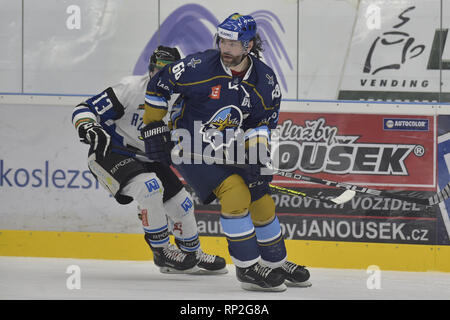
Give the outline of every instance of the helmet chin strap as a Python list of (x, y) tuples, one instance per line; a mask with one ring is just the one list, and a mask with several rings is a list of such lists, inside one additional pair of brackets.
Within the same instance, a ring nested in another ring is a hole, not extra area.
[(247, 57), (249, 53), (248, 49), (249, 43), (249, 41), (244, 41), (246, 42), (242, 42), (243, 49), (243, 53), (242, 58), (240, 62), (241, 63), (246, 57), (247, 59)]
[(248, 49), (249, 45), (249, 42), (246, 42), (246, 45), (244, 47), (244, 52), (242, 57), (241, 62), (246, 58), (247, 58), (250, 53), (250, 50)]
[(241, 64), (243, 62), (246, 57), (247, 59), (248, 53), (246, 50), (242, 56), (242, 58), (240, 62)]

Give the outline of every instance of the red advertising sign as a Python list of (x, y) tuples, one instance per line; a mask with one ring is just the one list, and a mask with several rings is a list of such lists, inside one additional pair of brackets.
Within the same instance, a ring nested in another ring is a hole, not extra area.
[[(284, 171), (297, 172), (303, 175), (361, 186), (379, 190), (386, 190), (395, 194), (427, 198), (436, 191), (436, 118), (432, 116), (312, 113), (281, 112), (276, 135), (272, 137), (272, 152), (274, 164)], [(437, 238), (436, 219), (436, 207), (425, 206), (388, 197), (378, 196), (365, 193), (357, 193), (355, 197), (346, 203), (334, 205), (310, 198), (274, 192), (272, 195), (285, 239), (390, 243), (435, 244)], [(193, 194), (199, 234), (212, 236), (223, 235), (219, 222), (220, 204), (217, 199), (209, 204), (201, 204), (191, 187), (186, 184), (187, 190)], [(286, 186), (294, 190), (305, 192), (311, 196), (334, 197), (342, 193), (342, 189), (331, 188), (322, 184), (314, 184), (274, 175), (273, 184)]]
[[(433, 116), (428, 116), (361, 114), (340, 114), (288, 113), (280, 113), (278, 145), (274, 150), (279, 168), (289, 171), (297, 170), (304, 174), (320, 178), (351, 183), (360, 185), (379, 186), (389, 189), (406, 189), (435, 190), (436, 181), (435, 148), (435, 120)], [(277, 177), (274, 182), (288, 183), (286, 179)], [(292, 181), (288, 181), (290, 185), (299, 183)]]

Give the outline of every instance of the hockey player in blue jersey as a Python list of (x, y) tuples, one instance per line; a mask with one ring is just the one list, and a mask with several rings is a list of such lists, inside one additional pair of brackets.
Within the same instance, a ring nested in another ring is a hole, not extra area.
[[(221, 225), (226, 236), (230, 255), (236, 267), (236, 274), (242, 288), (249, 290), (274, 291), (284, 291), (287, 285), (310, 286), (308, 269), (288, 261), (284, 241), (279, 222), (275, 214), (275, 205), (268, 191), (268, 183), (272, 180), (272, 175), (263, 175), (261, 170), (270, 158), (269, 143), (271, 131), (277, 124), (281, 98), (281, 92), (274, 72), (259, 59), (261, 41), (256, 32), (257, 25), (251, 16), (243, 16), (235, 13), (218, 26), (216, 38), (218, 49), (192, 54), (162, 69), (148, 84), (144, 117), (145, 126), (141, 131), (149, 158), (170, 164), (172, 158), (170, 152), (174, 146), (172, 140), (177, 140), (176, 149), (182, 149), (184, 154), (229, 151), (237, 149), (238, 145), (244, 146), (247, 162), (253, 154), (258, 158), (244, 169), (218, 164), (176, 162), (175, 166), (203, 202), (208, 203), (217, 197), (221, 206)], [(180, 94), (179, 102), (171, 112), (172, 133), (161, 119), (166, 115), (169, 102), (173, 94)], [(240, 145), (237, 132), (231, 140), (226, 139), (230, 131), (245, 132)], [(186, 143), (186, 132), (190, 133), (190, 142)], [(237, 151), (234, 156), (240, 157)]]
[[(194, 213), (193, 200), (184, 188), (178, 178), (169, 167), (131, 152), (124, 151), (118, 147), (144, 151), (144, 143), (140, 135), (144, 110), (144, 97), (147, 84), (152, 76), (164, 66), (180, 58), (177, 48), (159, 46), (150, 57), (149, 74), (141, 76), (131, 76), (123, 78), (120, 82), (76, 106), (73, 112), (72, 121), (82, 142), (90, 144), (88, 166), (95, 177), (115, 198), (121, 204), (127, 204), (135, 200), (140, 208), (140, 216), (144, 231), (145, 239), (153, 253), (155, 263), (163, 273), (186, 273), (215, 274), (226, 273), (226, 264), (223, 258), (205, 253), (201, 250)], [(170, 244), (169, 231), (173, 234), (178, 248)]]

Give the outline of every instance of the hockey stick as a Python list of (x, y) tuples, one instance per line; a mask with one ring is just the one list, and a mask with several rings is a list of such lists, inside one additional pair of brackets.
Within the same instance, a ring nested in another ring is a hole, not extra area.
[[(295, 195), (318, 200), (334, 204), (343, 204), (351, 200), (355, 196), (356, 192), (351, 190), (346, 190), (338, 196), (330, 199), (325, 199), (321, 197), (317, 196), (309, 195), (303, 192), (298, 191), (278, 186), (271, 184), (269, 184), (270, 189), (276, 192), (291, 195)], [(182, 159), (193, 160), (197, 159), (202, 161), (204, 160), (211, 163), (227, 165), (244, 168), (242, 167), (249, 166), (246, 164), (238, 164), (228, 159), (224, 159), (212, 157), (205, 156), (197, 154), (191, 153), (184, 154), (184, 153), (174, 149), (172, 152), (172, 157)], [(280, 174), (276, 170), (273, 174)]]
[[(309, 195), (303, 192), (271, 184), (268, 185), (271, 191), (283, 194), (294, 196), (298, 196), (312, 199), (327, 203), (330, 205), (337, 205), (345, 203), (349, 201), (354, 197), (355, 193), (354, 191), (348, 190), (344, 191), (343, 193), (336, 197), (327, 199), (327, 198), (316, 195)], [(130, 153), (133, 153), (140, 156), (147, 157), (145, 153), (140, 150), (119, 146), (113, 146), (110, 148), (123, 151)], [(172, 152), (172, 156), (183, 159), (189, 159), (182, 156), (176, 152)], [(244, 165), (233, 163), (226, 163), (226, 165), (230, 165), (242, 168), (247, 165), (243, 164)], [(221, 164), (219, 161), (223, 162), (223, 159), (209, 157), (209, 160), (216, 161), (217, 164)], [(201, 157), (200, 155), (191, 154), (191, 159)], [(205, 159), (204, 157), (201, 159)]]
[(312, 177), (299, 174), (295, 173), (278, 170), (276, 174), (292, 179), (305, 181), (313, 183), (321, 184), (342, 189), (351, 190), (360, 193), (389, 198), (395, 199), (407, 202), (414, 203), (422, 205), (429, 206), (437, 205), (450, 197), (450, 182), (441, 190), (432, 196), (425, 198), (419, 198), (400, 195), (386, 191), (385, 191), (358, 186), (343, 182), (339, 182)]
[[(450, 197), (450, 182), (441, 190), (432, 196), (425, 198), (419, 198), (400, 195), (385, 191), (363, 187), (343, 182), (337, 182), (304, 175), (293, 172), (289, 172), (269, 167), (268, 168), (274, 170), (273, 174), (279, 175), (287, 178), (325, 185), (352, 192), (350, 193), (344, 193), (334, 200), (340, 201), (340, 203), (344, 203), (350, 200), (354, 197), (356, 192), (366, 194), (399, 200), (407, 202), (414, 203), (426, 206), (430, 206), (437, 205)], [(210, 157), (197, 154), (190, 154), (181, 156), (181, 157), (191, 159), (202, 159), (208, 161), (227, 161), (225, 164), (234, 165), (230, 163), (225, 159)], [(174, 157), (180, 157), (174, 149), (172, 153)]]
[(271, 184), (269, 184), (269, 187), (271, 191), (277, 192), (281, 194), (284, 194), (294, 196), (299, 196), (313, 199), (328, 203), (333, 205), (338, 204), (343, 204), (349, 201), (354, 197), (355, 193), (350, 190), (347, 190), (343, 192), (343, 193), (336, 197), (328, 199), (316, 196), (308, 195), (305, 193), (298, 191)]

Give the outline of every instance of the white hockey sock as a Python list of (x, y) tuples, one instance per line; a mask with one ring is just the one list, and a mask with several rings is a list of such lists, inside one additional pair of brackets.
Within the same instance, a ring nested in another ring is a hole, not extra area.
[(196, 220), (194, 214), (194, 204), (192, 199), (188, 192), (183, 188), (179, 193), (164, 203), (164, 207), (167, 214), (171, 232), (174, 236), (177, 244), (182, 250), (192, 252), (196, 251), (200, 248), (200, 244), (198, 236)]
[(151, 247), (161, 247), (166, 246), (169, 242), (169, 234), (166, 214), (163, 205), (163, 192), (164, 190), (161, 182), (157, 177), (155, 173), (142, 173), (130, 180), (122, 190), (122, 194), (132, 197), (134, 200), (138, 202), (141, 212), (142, 223), (145, 234), (145, 239)]

